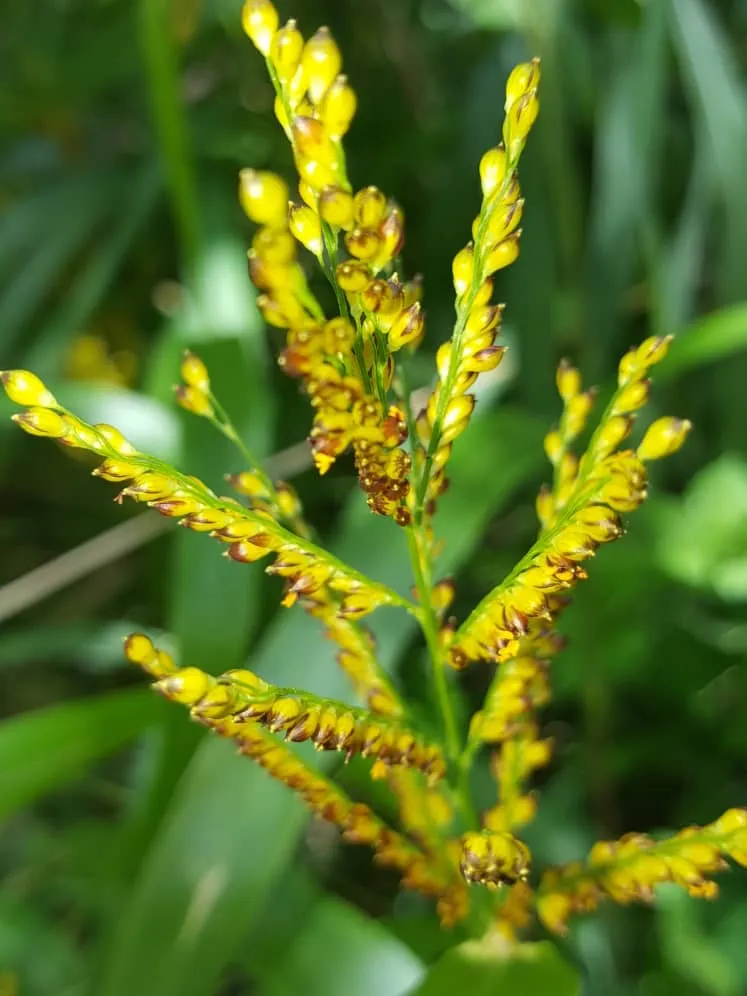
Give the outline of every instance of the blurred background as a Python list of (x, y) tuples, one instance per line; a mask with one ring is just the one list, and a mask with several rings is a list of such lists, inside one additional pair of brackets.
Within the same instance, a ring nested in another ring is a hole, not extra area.
[[(532, 500), (547, 473), (540, 439), (559, 411), (553, 368), (563, 354), (578, 361), (588, 382), (609, 385), (621, 352), (646, 335), (675, 332), (679, 339), (659, 373), (652, 413), (685, 415), (696, 425), (684, 451), (654, 470), (651, 501), (635, 516), (625, 541), (601, 552), (564, 623), (570, 645), (554, 666), (555, 697), (544, 724), (557, 743), (556, 760), (542, 779), (540, 816), (528, 834), (537, 862), (575, 859), (598, 838), (707, 821), (747, 801), (747, 136), (747, 2), (740, 0), (402, 0), (280, 0), (281, 20), (295, 15), (305, 35), (328, 23), (340, 43), (361, 108), (347, 143), (352, 179), (398, 196), (408, 219), (407, 267), (425, 274), (429, 337), (413, 363), (413, 383), (428, 383), (435, 346), (450, 332), (453, 310), (449, 260), (465, 242), (478, 204), (477, 161), (497, 139), (505, 78), (513, 63), (537, 52), (543, 59), (542, 111), (521, 166), (526, 203), (522, 256), (499, 281), (512, 359), (482, 394), (478, 417), (455, 451), (452, 489), (442, 508), (442, 571), (458, 577), (457, 613), (462, 617), (531, 543), (536, 527)], [(452, 938), (440, 934), (431, 910), (372, 867), (366, 849), (344, 848), (285, 791), (157, 698), (121, 660), (122, 635), (142, 628), (198, 666), (218, 672), (245, 662), (274, 681), (346, 697), (330, 648), (303, 613), (278, 609), (278, 586), (260, 571), (226, 563), (213, 543), (111, 500), (112, 491), (89, 477), (90, 462), (17, 432), (3, 398), (0, 428), (0, 996), (286, 996), (396, 996), (409, 990)], [(410, 574), (400, 534), (367, 512), (345, 460), (323, 483), (310, 471), (302, 442), (310, 421), (305, 402), (274, 365), (279, 339), (258, 320), (244, 259), (251, 232), (236, 203), (237, 170), (246, 164), (292, 173), (262, 61), (240, 31), (240, 0), (4, 0), (0, 20), (0, 368), (31, 367), (83, 416), (116, 424), (138, 444), (219, 486), (223, 472), (242, 469), (226, 443), (170, 401), (180, 352), (188, 344), (208, 362), (219, 397), (278, 475), (291, 477), (327, 543), (357, 566), (405, 591)], [(656, 909), (609, 909), (575, 926), (562, 951), (582, 968), (585, 993), (608, 996), (738, 996), (747, 992), (747, 875), (735, 869), (712, 905), (664, 889)], [(406, 621), (385, 611), (374, 616), (383, 658), (410, 695), (427, 707), (421, 648)], [(355, 764), (336, 774), (348, 790), (388, 811)], [(478, 704), (488, 673), (476, 666), (460, 682), (466, 709)]]

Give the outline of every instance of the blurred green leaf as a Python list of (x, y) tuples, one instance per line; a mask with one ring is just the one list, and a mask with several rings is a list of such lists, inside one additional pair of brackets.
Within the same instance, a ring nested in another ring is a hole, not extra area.
[[(107, 671), (125, 666), (122, 650), (123, 639), (139, 627), (135, 622), (122, 620), (114, 622), (77, 623), (56, 625), (50, 624), (40, 627), (19, 629), (3, 633), (0, 637), (0, 667), (22, 668), (40, 660), (53, 664), (70, 661), (77, 667), (96, 673)], [(165, 637), (159, 637), (159, 645), (166, 645)]]
[(729, 38), (720, 23), (712, 6), (699, 0), (670, 0), (669, 6), (673, 40), (683, 72), (685, 85), (699, 130), (698, 140), (702, 143), (724, 209), (722, 220), (724, 243), (717, 275), (724, 301), (742, 298), (744, 289), (743, 262), (747, 249), (747, 205), (743, 193), (743, 171), (747, 148), (747, 107), (743, 77)]
[(42, 795), (58, 788), (81, 775), (87, 765), (111, 753), (132, 740), (159, 716), (159, 702), (145, 690), (138, 688), (94, 697), (38, 710), (7, 719), (0, 723), (0, 817), (15, 811)]
[(68, 382), (54, 389), (61, 402), (85, 420), (92, 423), (104, 422), (116, 426), (138, 449), (151, 453), (163, 460), (174, 461), (178, 458), (180, 437), (177, 411), (174, 405), (167, 406), (144, 394), (112, 385)]
[(310, 911), (307, 922), (278, 960), (274, 970), (260, 988), (261, 996), (294, 996), (301, 992), (306, 996), (382, 996), (403, 996), (422, 978), (423, 966), (413, 953), (377, 922), (341, 900), (330, 896), (322, 896)]
[(712, 313), (698, 319), (677, 335), (664, 362), (657, 369), (657, 380), (671, 379), (689, 370), (723, 359), (747, 349), (747, 304), (738, 304)]
[(285, 789), (251, 766), (247, 759), (236, 756), (229, 744), (210, 739), (203, 743), (179, 784), (176, 795), (124, 909), (94, 992), (99, 996), (185, 996), (215, 993), (221, 973), (235, 957), (250, 921), (270, 893), (276, 879), (292, 857), (305, 815), (300, 806), (289, 806)]
[(657, 891), (657, 918), (665, 962), (683, 978), (695, 984), (699, 990), (714, 996), (736, 996), (743, 992), (742, 981), (736, 967), (718, 947), (703, 924), (698, 905), (680, 889), (665, 886)]
[(455, 991), (466, 991), (472, 996), (492, 996), (504, 993), (508, 996), (581, 996), (581, 981), (575, 969), (562, 958), (552, 942), (528, 943), (515, 947), (507, 946), (503, 939), (497, 935), (477, 941), (466, 942), (448, 951), (430, 971), (422, 985), (412, 991), (412, 996), (453, 996)]
[(742, 601), (747, 599), (747, 461), (737, 455), (725, 455), (707, 466), (693, 479), (681, 501), (671, 504), (662, 520), (658, 546), (660, 561), (665, 570), (679, 580), (691, 585), (710, 588), (726, 601)]
[(0, 343), (5, 355), (11, 355), (25, 324), (42, 304), (61, 278), (67, 267), (98, 225), (111, 209), (117, 190), (117, 178), (104, 173), (78, 178), (47, 214), (44, 238), (40, 245), (34, 245), (31, 259), (15, 258), (18, 269), (11, 279), (6, 278), (4, 292), (0, 303)]
[(161, 187), (159, 177), (152, 161), (146, 161), (140, 168), (116, 204), (115, 216), (90, 257), (72, 282), (59, 306), (48, 321), (42, 325), (24, 359), (25, 364), (44, 379), (57, 374), (71, 337), (79, 333), (109, 290), (134, 242), (153, 211)]

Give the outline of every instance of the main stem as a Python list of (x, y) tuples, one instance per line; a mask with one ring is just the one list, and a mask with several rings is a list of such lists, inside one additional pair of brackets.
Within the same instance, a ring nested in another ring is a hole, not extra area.
[(455, 760), (459, 757), (460, 745), (455, 716), (447, 682), (444, 657), (438, 633), (437, 619), (431, 595), (430, 567), (418, 533), (410, 526), (407, 530), (408, 545), (421, 609), (419, 617), (429, 650), (433, 685), (444, 729), (446, 751), (451, 760)]

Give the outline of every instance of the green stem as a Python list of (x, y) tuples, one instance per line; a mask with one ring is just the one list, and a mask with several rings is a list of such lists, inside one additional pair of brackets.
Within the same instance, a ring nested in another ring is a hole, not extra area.
[(413, 528), (407, 528), (408, 547), (421, 608), (419, 618), (430, 654), (432, 682), (444, 729), (446, 747), (448, 756), (453, 760), (459, 757), (459, 737), (445, 670), (446, 666), (439, 638), (436, 614), (432, 603), (429, 570), (419, 537)]

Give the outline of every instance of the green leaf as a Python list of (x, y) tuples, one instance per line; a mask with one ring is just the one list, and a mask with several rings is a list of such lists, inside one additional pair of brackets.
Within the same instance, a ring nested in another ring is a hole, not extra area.
[(722, 309), (700, 318), (677, 335), (664, 362), (656, 370), (657, 381), (674, 378), (690, 370), (728, 357), (747, 349), (747, 304), (742, 303)]
[(692, 481), (682, 501), (668, 506), (659, 531), (658, 551), (661, 564), (671, 575), (686, 583), (712, 589), (725, 601), (744, 601), (747, 597), (747, 461), (735, 455), (724, 455), (701, 470)]
[[(82, 670), (97, 673), (125, 667), (122, 651), (122, 644), (126, 636), (138, 628), (135, 623), (122, 620), (114, 622), (98, 622), (58, 624), (11, 630), (0, 637), (0, 668), (9, 667), (19, 669), (44, 659), (46, 664), (73, 663)], [(159, 645), (164, 645), (164, 639), (159, 639)]]
[(286, 791), (234, 752), (228, 743), (210, 739), (203, 743), (179, 784), (172, 806), (150, 851), (121, 918), (96, 989), (97, 996), (185, 996), (198, 993), (214, 994), (222, 969), (233, 959), (245, 935), (247, 924), (268, 896), (274, 883), (291, 858), (306, 816), (300, 807), (289, 806)]
[(737, 967), (738, 961), (732, 961), (720, 947), (718, 933), (705, 927), (699, 905), (690, 901), (690, 897), (675, 886), (664, 886), (657, 890), (656, 913), (659, 926), (664, 962), (673, 968), (682, 979), (691, 981), (698, 990), (716, 996), (736, 996), (743, 991), (742, 981)]
[(160, 703), (144, 689), (137, 688), (41, 709), (8, 719), (0, 724), (0, 818), (18, 810), (44, 794), (57, 788), (80, 776), (88, 765), (111, 753), (135, 738), (159, 716)]
[(507, 949), (505, 941), (497, 936), (463, 943), (447, 952), (429, 972), (423, 984), (411, 992), (413, 996), (451, 996), (458, 991), (467, 993), (471, 996), (554, 996), (581, 996), (581, 980), (575, 969), (562, 958), (557, 949), (551, 942), (529, 943)]
[(35, 245), (30, 259), (14, 260), (20, 265), (17, 273), (5, 280), (4, 292), (0, 305), (0, 327), (3, 331), (3, 347), (6, 352), (13, 348), (26, 323), (45, 299), (98, 224), (111, 208), (117, 191), (118, 177), (94, 174), (81, 179), (67, 190), (67, 195), (46, 218), (46, 229), (41, 245)]
[(697, 140), (707, 158), (724, 209), (720, 228), (723, 242), (717, 275), (723, 299), (733, 301), (743, 296), (743, 262), (747, 248), (747, 205), (743, 193), (743, 167), (747, 150), (747, 111), (741, 70), (735, 53), (711, 6), (699, 0), (670, 0), (669, 6), (673, 41), (683, 74), (685, 86), (696, 122)]
[(300, 992), (306, 996), (401, 996), (420, 980), (423, 974), (423, 965), (412, 952), (377, 922), (342, 900), (331, 896), (321, 896), (311, 909), (303, 929), (294, 937), (260, 987), (261, 996), (296, 996)]

